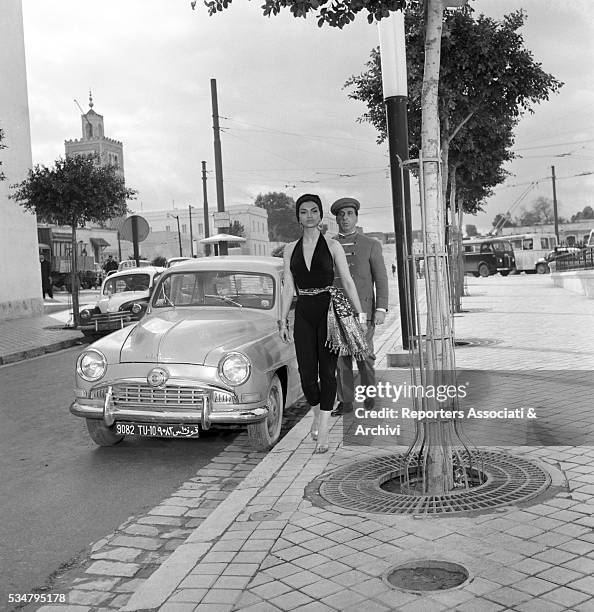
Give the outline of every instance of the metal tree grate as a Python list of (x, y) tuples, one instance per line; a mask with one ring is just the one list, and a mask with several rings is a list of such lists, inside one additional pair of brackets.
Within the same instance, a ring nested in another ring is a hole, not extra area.
[(319, 506), (330, 504), (348, 509), (372, 513), (399, 514), (424, 514), (435, 515), (482, 511), (526, 501), (543, 493), (551, 484), (550, 475), (537, 465), (525, 459), (500, 453), (486, 451), (481, 454), (484, 483), (469, 489), (463, 489), (439, 496), (406, 494), (390, 492), (380, 488), (382, 484), (401, 475), (404, 469), (404, 458), (400, 455), (387, 455), (349, 464), (317, 478), (306, 488), (306, 497)]

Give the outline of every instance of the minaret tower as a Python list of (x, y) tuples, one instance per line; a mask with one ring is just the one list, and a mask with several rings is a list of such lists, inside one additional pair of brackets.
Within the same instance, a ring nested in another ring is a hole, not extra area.
[(82, 154), (98, 154), (103, 164), (110, 164), (117, 167), (120, 174), (124, 176), (123, 155), (123, 146), (121, 142), (110, 138), (105, 137), (103, 116), (95, 112), (93, 108), (94, 104), (91, 91), (89, 93), (89, 110), (81, 116), (82, 138), (75, 140), (69, 140), (65, 141), (65, 150), (66, 156)]

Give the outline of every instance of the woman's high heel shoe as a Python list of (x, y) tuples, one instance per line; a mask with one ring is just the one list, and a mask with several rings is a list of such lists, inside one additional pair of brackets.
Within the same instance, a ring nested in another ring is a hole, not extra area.
[(318, 442), (313, 452), (313, 454), (323, 454), (327, 452), (329, 448), (328, 443), (326, 443)]

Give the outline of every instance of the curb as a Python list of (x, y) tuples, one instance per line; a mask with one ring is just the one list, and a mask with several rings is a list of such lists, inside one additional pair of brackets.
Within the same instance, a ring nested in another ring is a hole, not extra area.
[(135, 592), (125, 606), (120, 609), (124, 612), (130, 612), (158, 608), (163, 605), (198, 562), (210, 549), (214, 541), (220, 537), (244, 510), (246, 506), (259, 492), (283, 467), (292, 456), (294, 450), (300, 446), (310, 429), (310, 419), (306, 414), (245, 478), (238, 486), (205, 520), (165, 561)]
[(75, 346), (85, 344), (85, 337), (81, 336), (39, 347), (37, 347), (5, 355), (0, 357), (0, 366), (11, 364), (21, 361), (66, 349)]

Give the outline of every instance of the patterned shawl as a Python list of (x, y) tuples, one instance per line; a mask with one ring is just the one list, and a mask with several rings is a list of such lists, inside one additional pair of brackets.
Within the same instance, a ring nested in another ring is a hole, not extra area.
[(371, 353), (361, 325), (354, 315), (350, 303), (342, 291), (338, 287), (330, 286), (325, 288), (330, 294), (331, 299), (328, 311), (327, 326), (328, 333), (326, 344), (332, 352), (336, 352), (341, 356), (353, 356), (358, 362), (364, 359)]

